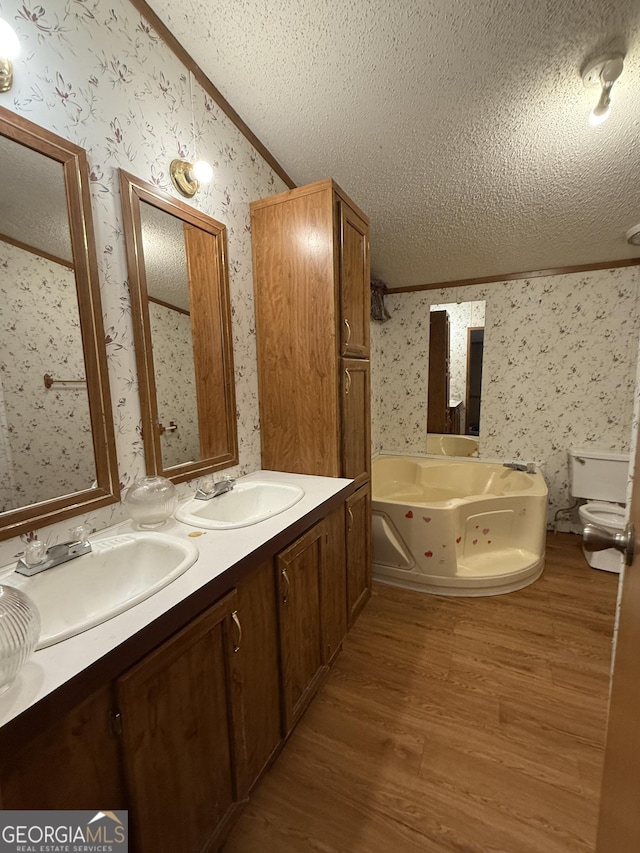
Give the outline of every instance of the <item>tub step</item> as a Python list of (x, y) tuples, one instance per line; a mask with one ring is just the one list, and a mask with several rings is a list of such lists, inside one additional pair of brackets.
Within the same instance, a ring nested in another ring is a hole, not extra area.
[(493, 577), (514, 574), (529, 569), (540, 560), (540, 555), (524, 549), (516, 548), (506, 548), (475, 555), (466, 555), (458, 564), (457, 577)]

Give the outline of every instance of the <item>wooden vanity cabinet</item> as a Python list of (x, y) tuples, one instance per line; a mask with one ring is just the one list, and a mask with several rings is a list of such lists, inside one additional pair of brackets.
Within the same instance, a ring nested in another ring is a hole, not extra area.
[(321, 584), (321, 596), (323, 639), (326, 660), (329, 664), (337, 653), (347, 632), (347, 576), (346, 553), (346, 514), (344, 505), (330, 513), (325, 520), (327, 540), (323, 574)]
[[(254, 282), (260, 401), (262, 464), (265, 469), (320, 475), (353, 477), (367, 481), (370, 457), (368, 372), (370, 291), (368, 218), (332, 180), (326, 180), (251, 203)], [(347, 389), (346, 369), (351, 375), (351, 389)]]
[(325, 570), (327, 535), (325, 523), (321, 521), (276, 557), (276, 572), (278, 591), (280, 635), (280, 652), (282, 687), (282, 712), (283, 732), (285, 736), (291, 731), (307, 706), (327, 670), (322, 627), (322, 581)]
[[(156, 648), (134, 645), (129, 659), (109, 674), (110, 681), (59, 719), (15, 739), (0, 740), (0, 807), (7, 809), (128, 809), (132, 848), (139, 853), (203, 853), (220, 849), (250, 790), (277, 753), (317, 690), (347, 631), (347, 594), (353, 597), (353, 608), (360, 606), (365, 570), (355, 538), (349, 546), (348, 524), (357, 537), (365, 527), (360, 502), (348, 499), (347, 507), (342, 502), (282, 550), (236, 574), (235, 587), (225, 593), (178, 632), (165, 639), (160, 633)], [(356, 572), (348, 583), (347, 568)]]
[(245, 749), (242, 713), (242, 681), (236, 648), (240, 643), (240, 632), (234, 617), (237, 612), (237, 594), (233, 591), (116, 680), (116, 689), (122, 728), (123, 756), (130, 801), (130, 823), (139, 853), (173, 853), (178, 850), (188, 853), (219, 849), (234, 819), (235, 812), (246, 797)]
[(247, 791), (250, 789), (277, 752), (282, 741), (281, 724), (278, 622), (275, 573), (273, 560), (269, 560), (250, 573), (247, 578), (237, 585), (237, 609), (242, 631), (242, 638), (237, 657), (242, 676), (246, 755)]
[(126, 808), (126, 797), (121, 771), (120, 754), (111, 685), (107, 685), (78, 706), (43, 730), (32, 733), (28, 740), (19, 744), (3, 744), (0, 768), (0, 807), (4, 809), (81, 809), (90, 810), (102, 807), (114, 810)]
[(348, 614), (348, 626), (352, 626), (371, 594), (371, 502), (370, 485), (366, 484), (353, 493), (346, 501), (345, 507), (347, 516), (346, 525), (347, 604)]

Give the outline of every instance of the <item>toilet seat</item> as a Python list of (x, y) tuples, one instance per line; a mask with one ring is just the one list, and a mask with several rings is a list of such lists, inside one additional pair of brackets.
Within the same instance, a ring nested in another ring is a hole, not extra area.
[(584, 505), (579, 508), (579, 513), (581, 520), (584, 524), (594, 524), (601, 527), (608, 527), (616, 530), (623, 531), (625, 524), (625, 507), (610, 503), (604, 502), (591, 502)]

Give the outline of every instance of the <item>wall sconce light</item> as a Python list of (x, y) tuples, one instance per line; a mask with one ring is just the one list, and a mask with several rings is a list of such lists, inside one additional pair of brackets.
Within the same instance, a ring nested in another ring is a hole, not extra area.
[(200, 187), (201, 184), (210, 182), (213, 176), (213, 170), (210, 164), (202, 160), (198, 161), (194, 164), (184, 160), (174, 159), (170, 165), (170, 175), (175, 188), (184, 196), (189, 198), (193, 197)]
[(604, 122), (610, 114), (611, 100), (611, 92), (613, 85), (621, 75), (624, 66), (623, 61), (624, 57), (619, 54), (610, 54), (599, 57), (588, 63), (583, 70), (581, 75), (585, 87), (601, 86), (600, 98), (589, 116), (589, 121), (592, 125), (596, 126)]
[(18, 55), (20, 51), (20, 44), (17, 35), (11, 26), (0, 18), (0, 94), (9, 91), (13, 83), (13, 61)]

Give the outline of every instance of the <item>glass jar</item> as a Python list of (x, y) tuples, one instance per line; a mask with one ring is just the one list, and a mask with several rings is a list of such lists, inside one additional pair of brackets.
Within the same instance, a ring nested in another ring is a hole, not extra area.
[(177, 507), (178, 499), (178, 492), (174, 484), (166, 478), (159, 476), (147, 476), (135, 481), (128, 489), (124, 498), (124, 504), (133, 521), (142, 528), (152, 528), (160, 526), (170, 517)]
[(41, 620), (39, 612), (34, 602), (22, 590), (6, 585), (0, 585), (0, 694), (5, 692), (11, 685), (33, 651), (40, 635)]

